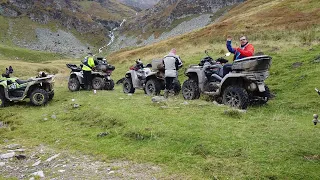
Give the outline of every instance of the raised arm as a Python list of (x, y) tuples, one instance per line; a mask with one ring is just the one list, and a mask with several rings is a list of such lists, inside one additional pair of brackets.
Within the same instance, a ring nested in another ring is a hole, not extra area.
[(231, 44), (231, 40), (227, 40), (226, 44), (228, 51), (234, 54), (235, 54), (236, 50), (233, 48), (232, 48)]

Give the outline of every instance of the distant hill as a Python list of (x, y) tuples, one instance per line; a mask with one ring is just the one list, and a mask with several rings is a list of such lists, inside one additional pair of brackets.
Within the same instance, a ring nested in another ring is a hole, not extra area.
[[(208, 46), (215, 42), (224, 43), (227, 35), (232, 35), (236, 37), (244, 34), (249, 35), (249, 38), (262, 41), (266, 43), (269, 41), (297, 41), (299, 45), (304, 44), (309, 44), (313, 42), (320, 42), (320, 12), (320, 5), (318, 1), (310, 0), (306, 0), (304, 4), (297, 0), (287, 0), (283, 1), (275, 0), (270, 1), (264, 0), (248, 0), (233, 8), (223, 16), (221, 17), (219, 21), (211, 24), (202, 29), (166, 40), (150, 45), (141, 47), (136, 49), (124, 50), (117, 52), (112, 55), (113, 60), (122, 59), (122, 61), (148, 56), (151, 52), (154, 54), (162, 54), (166, 53), (170, 47), (175, 47), (181, 51), (185, 51), (186, 48)], [(278, 49), (274, 47), (274, 49), (270, 46), (272, 51), (276, 51)], [(139, 26), (143, 24), (146, 21), (143, 21)], [(161, 5), (162, 0), (157, 6)]]
[(116, 0), (131, 7), (133, 7), (138, 10), (140, 10), (147, 9), (153, 7), (157, 2), (158, 4), (159, 0)]
[(192, 15), (197, 15), (207, 13), (213, 13), (224, 7), (236, 4), (245, 1), (243, 0), (222, 0), (218, 1), (214, 0), (201, 0), (193, 1), (187, 0), (183, 1), (179, 0), (160, 0), (155, 6), (140, 13), (127, 27), (128, 29), (141, 30), (141, 28), (143, 32), (153, 30), (151, 29), (167, 28), (176, 20)]
[[(39, 36), (36, 32), (39, 32), (39, 28), (51, 30), (51, 33), (60, 29), (73, 34), (84, 43), (88, 43), (93, 46), (100, 46), (106, 44), (109, 40), (108, 34), (110, 30), (118, 26), (124, 18), (131, 17), (136, 14), (136, 11), (129, 7), (115, 0), (96, 0), (92, 1), (86, 0), (50, 0), (44, 1), (40, 0), (14, 1), (2, 0), (0, 3), (0, 13), (1, 29), (0, 38), (2, 44), (11, 44), (39, 50), (50, 50), (49, 47), (38, 48), (30, 45), (30, 41), (36, 41)], [(57, 41), (53, 43), (61, 43)], [(70, 39), (74, 39), (72, 36)]]

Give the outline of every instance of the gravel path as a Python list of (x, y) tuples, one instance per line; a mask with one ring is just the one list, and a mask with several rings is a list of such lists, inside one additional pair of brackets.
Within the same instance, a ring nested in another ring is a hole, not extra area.
[(90, 156), (78, 153), (72, 154), (70, 152), (54, 150), (43, 145), (40, 145), (31, 149), (27, 149), (19, 144), (10, 144), (8, 145), (0, 145), (0, 174), (5, 178), (27, 179), (31, 180), (39, 178), (50, 179), (54, 180), (63, 179), (73, 180), (74, 179), (149, 179), (147, 180), (154, 179), (161, 174), (161, 168), (150, 164), (139, 164), (128, 161), (118, 161), (106, 162), (100, 161)]

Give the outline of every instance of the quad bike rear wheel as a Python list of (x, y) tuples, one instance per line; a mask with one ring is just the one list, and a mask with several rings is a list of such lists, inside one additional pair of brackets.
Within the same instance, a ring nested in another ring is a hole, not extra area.
[(33, 105), (38, 106), (42, 106), (48, 103), (49, 97), (48, 93), (45, 90), (41, 89), (35, 89), (35, 91), (34, 89), (30, 95), (30, 101)]
[(69, 79), (68, 86), (69, 90), (73, 92), (75, 91), (79, 91), (80, 89), (80, 83), (78, 79), (74, 77), (73, 77)]
[(123, 82), (123, 92), (127, 94), (132, 93), (136, 92), (135, 91), (135, 87), (134, 89), (131, 78), (125, 78)]
[(0, 94), (0, 108), (5, 107), (7, 102), (7, 101), (3, 94)]
[(114, 82), (111, 78), (111, 80), (107, 80), (105, 83), (105, 90), (113, 90), (114, 88)]
[(222, 100), (225, 105), (229, 105), (229, 106), (241, 109), (246, 109), (249, 103), (249, 97), (247, 92), (244, 88), (237, 86), (230, 86), (226, 88), (223, 93), (223, 98)]
[(156, 79), (151, 79), (147, 81), (145, 86), (145, 90), (146, 94), (150, 96), (159, 95), (161, 90), (161, 86), (160, 82)]
[(100, 90), (104, 89), (105, 85), (105, 82), (103, 78), (101, 77), (94, 77), (92, 81), (92, 85), (93, 89)]
[(199, 88), (197, 82), (191, 79), (189, 79), (185, 81), (182, 86), (182, 92), (184, 99), (189, 100), (198, 99), (200, 97), (200, 93)]

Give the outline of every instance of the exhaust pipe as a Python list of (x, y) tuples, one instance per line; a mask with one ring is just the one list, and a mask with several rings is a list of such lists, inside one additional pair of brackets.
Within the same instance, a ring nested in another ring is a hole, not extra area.
[(220, 93), (218, 88), (215, 92), (207, 92), (209, 91), (202, 92), (205, 94), (211, 96), (219, 95)]

